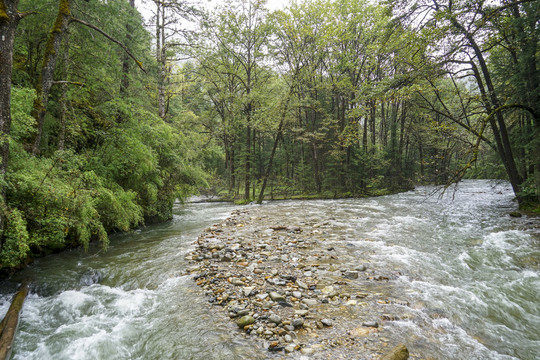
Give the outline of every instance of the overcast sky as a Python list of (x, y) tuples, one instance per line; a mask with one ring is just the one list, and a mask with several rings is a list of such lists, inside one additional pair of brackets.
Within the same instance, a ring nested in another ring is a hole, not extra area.
[[(136, 0), (135, 2), (137, 9), (144, 17), (147, 21), (151, 16), (152, 12), (151, 9), (154, 7), (151, 5), (151, 1), (145, 0)], [(268, 9), (272, 11), (275, 10), (284, 8), (285, 6), (289, 4), (289, 0), (268, 0), (266, 5)], [(225, 3), (231, 0), (199, 0), (200, 4), (211, 8), (220, 3)]]

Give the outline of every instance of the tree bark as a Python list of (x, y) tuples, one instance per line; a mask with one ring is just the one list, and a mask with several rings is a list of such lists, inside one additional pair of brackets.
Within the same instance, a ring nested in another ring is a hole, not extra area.
[(58, 150), (64, 150), (65, 144), (66, 125), (67, 109), (67, 96), (69, 80), (69, 34), (70, 33), (66, 32), (64, 40), (63, 60), (64, 70), (64, 77), (65, 81), (60, 85), (62, 86), (60, 102), (61, 109), (60, 114), (60, 126), (58, 138)]
[(12, 351), (12, 346), (17, 328), (18, 327), (20, 314), (29, 290), (28, 284), (23, 283), (18, 291), (15, 295), (9, 308), (4, 318), (0, 324), (0, 360), (5, 360), (9, 359)]
[(46, 45), (40, 77), (38, 81), (36, 92), (36, 98), (33, 111), (34, 116), (37, 121), (37, 132), (32, 151), (35, 156), (39, 154), (48, 99), (53, 80), (56, 63), (62, 39), (68, 27), (71, 16), (71, 0), (60, 0), (57, 16)]
[[(4, 179), (7, 172), (9, 157), (9, 139), (11, 124), (11, 88), (13, 61), (13, 49), (16, 29), (20, 21), (23, 16), (17, 10), (19, 0), (0, 0), (0, 176), (1, 184), (4, 184)], [(5, 225), (5, 214), (4, 210), (7, 206), (6, 201), (6, 188), (0, 184), (0, 246), (2, 242), (1, 238)]]
[[(4, 177), (8, 168), (9, 152), (9, 146), (8, 137), (10, 133), (11, 121), (11, 88), (13, 61), (13, 49), (16, 29), (22, 17), (17, 10), (19, 0), (0, 0), (0, 133), (0, 177)], [(5, 190), (2, 185), (1, 190), (2, 199), (5, 200)]]
[[(129, 74), (130, 70), (130, 65), (131, 65), (128, 54), (124, 53), (124, 56), (122, 66), (122, 77), (120, 89), (120, 93), (125, 96), (130, 84)], [(127, 46), (130, 46), (133, 38), (132, 33), (133, 29), (129, 23), (129, 18), (126, 26), (126, 38)], [(131, 8), (135, 9), (135, 0), (129, 0), (129, 5), (130, 3)]]

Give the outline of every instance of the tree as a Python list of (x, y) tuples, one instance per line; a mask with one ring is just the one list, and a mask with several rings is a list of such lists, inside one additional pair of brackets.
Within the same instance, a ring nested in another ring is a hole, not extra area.
[(37, 97), (34, 103), (34, 116), (37, 122), (37, 131), (32, 149), (32, 153), (35, 155), (39, 154), (48, 102), (49, 100), (49, 94), (54, 81), (54, 73), (56, 68), (56, 64), (59, 57), (62, 40), (66, 33), (69, 25), (73, 23), (81, 24), (96, 31), (108, 39), (121, 47), (137, 64), (143, 71), (142, 63), (138, 60), (125, 45), (94, 25), (73, 16), (71, 8), (72, 4), (71, 0), (59, 0), (57, 17), (50, 31), (43, 56), (43, 61), (40, 76), (36, 86)]
[[(527, 172), (520, 171), (517, 162), (516, 144), (512, 144), (512, 139), (509, 109), (523, 109), (532, 116), (534, 124), (538, 123), (538, 113), (523, 97), (516, 103), (510, 102), (511, 97), (497, 83), (505, 79), (498, 79), (489, 61), (489, 56), (505, 49), (509, 51), (516, 63), (520, 62), (516, 53), (528, 54), (535, 49), (538, 42), (538, 35), (528, 26), (532, 39), (521, 43), (516, 37), (508, 36), (506, 26), (500, 25), (519, 16), (520, 9), (537, 10), (537, 4), (532, 5), (530, 1), (516, 1), (493, 5), (478, 1), (420, 1), (409, 7), (395, 7), (402, 19), (423, 18), (427, 20), (418, 24), (431, 36), (432, 46), (444, 47), (444, 53), (434, 53), (433, 60), (438, 63), (448, 76), (458, 80), (471, 77), (474, 81), (478, 97), (484, 110), (484, 117), (480, 121), (488, 125), (494, 140), (494, 147), (505, 168), (509, 180), (518, 199), (524, 201), (522, 191), (529, 175)], [(514, 77), (513, 84), (519, 88), (518, 94), (530, 93), (534, 97), (538, 92), (538, 82), (528, 81), (529, 77), (537, 79), (536, 56), (523, 56), (523, 67), (527, 69), (527, 79), (521, 76), (519, 80)], [(446, 111), (444, 115), (451, 119), (457, 119)], [(478, 139), (487, 139), (484, 135)], [(504, 41), (511, 43), (505, 46)], [(483, 128), (481, 123), (477, 128)], [(467, 125), (470, 130), (474, 128)], [(476, 135), (482, 135), (475, 131)]]
[(216, 64), (223, 76), (233, 77), (240, 85), (239, 89), (231, 89), (241, 98), (243, 117), (245, 121), (244, 132), (245, 145), (243, 150), (244, 180), (244, 198), (249, 200), (251, 187), (254, 135), (255, 131), (253, 121), (254, 114), (257, 108), (257, 94), (268, 78), (264, 63), (269, 28), (265, 21), (267, 11), (264, 7), (264, 1), (258, 0), (233, 2), (219, 14), (209, 21), (204, 23), (204, 31), (208, 34), (207, 43), (214, 47), (220, 55), (214, 59), (222, 62)]

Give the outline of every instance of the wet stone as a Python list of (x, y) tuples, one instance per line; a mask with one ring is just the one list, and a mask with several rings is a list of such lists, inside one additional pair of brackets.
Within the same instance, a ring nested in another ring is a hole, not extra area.
[(379, 324), (375, 321), (366, 321), (368, 322), (364, 322), (361, 324), (365, 327), (369, 327), (378, 328)]
[(354, 279), (358, 279), (359, 275), (357, 271), (346, 271), (343, 273), (343, 277), (354, 280)]
[(327, 319), (322, 319), (320, 320), (322, 324), (323, 325), (326, 327), (330, 327), (333, 326), (333, 322), (331, 320)]
[(256, 321), (252, 316), (246, 315), (237, 320), (237, 324), (240, 328), (244, 328), (245, 326), (253, 324)]
[(285, 302), (285, 300), (286, 300), (284, 296), (276, 292), (271, 292), (268, 294), (271, 299), (276, 302)]
[(273, 314), (268, 317), (268, 319), (269, 321), (276, 324), (280, 324), (281, 322), (281, 317), (277, 315)]
[(304, 320), (300, 318), (294, 318), (291, 323), (294, 328), (299, 328), (303, 326), (304, 324)]

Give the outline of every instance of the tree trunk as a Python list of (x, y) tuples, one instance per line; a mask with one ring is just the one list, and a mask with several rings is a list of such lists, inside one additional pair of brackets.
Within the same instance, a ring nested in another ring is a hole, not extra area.
[[(1, 184), (4, 184), (4, 179), (8, 169), (9, 151), (9, 143), (8, 138), (10, 134), (11, 122), (11, 90), (13, 55), (13, 49), (16, 29), (22, 17), (17, 10), (19, 0), (0, 0), (0, 99), (0, 178)], [(6, 189), (4, 185), (0, 185), (0, 237), (2, 233), (5, 225), (4, 208), (7, 206), (6, 201)]]
[(268, 179), (269, 179), (272, 167), (274, 157), (276, 152), (277, 146), (280, 140), (283, 136), (283, 126), (288, 108), (290, 100), (291, 94), (289, 93), (287, 97), (285, 105), (281, 115), (280, 124), (279, 122), (278, 130), (274, 142), (273, 146), (264, 178), (262, 186), (257, 202), (260, 205), (264, 199), (264, 194)]
[(0, 324), (0, 360), (5, 360), (9, 359), (12, 351), (12, 346), (19, 321), (20, 313), (29, 290), (28, 284), (24, 283), (15, 295), (9, 308), (4, 318)]
[[(504, 118), (501, 111), (497, 111), (495, 115), (495, 119), (490, 121), (491, 127), (496, 139), (498, 153), (504, 165), (511, 184), (515, 194), (518, 195), (521, 190), (521, 186), (523, 182), (523, 178), (519, 174), (517, 168)], [(487, 91), (482, 94), (485, 102), (487, 113), (491, 114), (493, 110), (497, 110), (501, 105), (496, 93), (487, 64), (482, 51), (471, 33), (460, 23), (455, 18), (451, 18), (452, 25), (461, 32), (466, 39), (476, 55), (485, 84)], [(483, 83), (477, 69), (475, 69), (475, 77), (481, 91), (484, 87)]]
[[(125, 96), (130, 85), (129, 84), (130, 60), (128, 55), (124, 53), (122, 65), (122, 77), (120, 89), (120, 93)], [(130, 47), (133, 38), (132, 33), (133, 29), (129, 23), (129, 18), (126, 26), (126, 45)], [(129, 0), (129, 3), (132, 8), (135, 9), (135, 0)]]
[(70, 8), (71, 4), (71, 0), (60, 0), (57, 17), (49, 35), (44, 54), (42, 69), (36, 91), (36, 99), (34, 102), (33, 114), (37, 122), (37, 132), (32, 151), (35, 156), (39, 154), (48, 99), (51, 87), (53, 83), (54, 73), (62, 39), (68, 27), (71, 16)]
[(64, 79), (66, 82), (62, 83), (61, 95), (60, 102), (60, 126), (58, 138), (58, 150), (64, 150), (65, 144), (66, 125), (67, 109), (67, 95), (68, 91), (69, 71), (69, 32), (66, 32), (64, 40), (63, 60), (64, 74)]
[(250, 160), (251, 156), (250, 157), (251, 147), (251, 127), (248, 121), (248, 124), (246, 130), (246, 139), (245, 168), (244, 191), (244, 197), (246, 200), (250, 198), (250, 182), (251, 164)]

